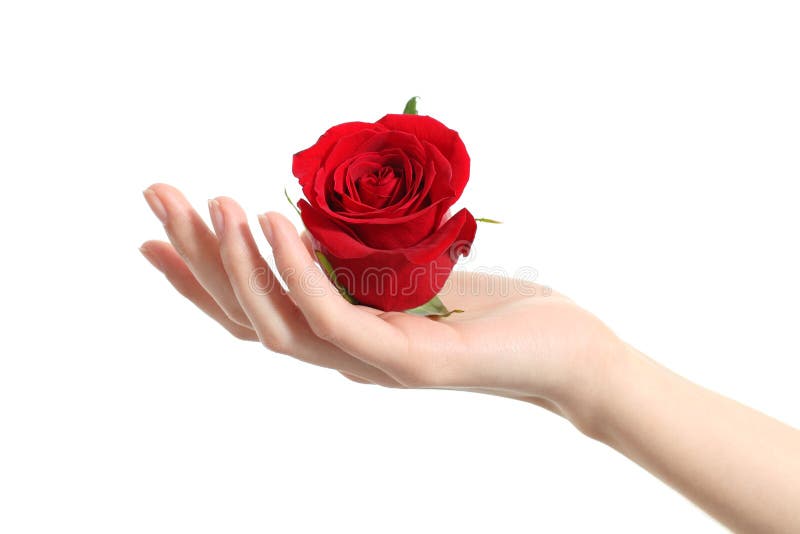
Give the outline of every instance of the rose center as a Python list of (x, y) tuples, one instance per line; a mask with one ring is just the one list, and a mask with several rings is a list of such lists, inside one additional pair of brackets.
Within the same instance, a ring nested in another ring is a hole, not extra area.
[(402, 171), (398, 172), (393, 167), (385, 166), (377, 170), (361, 176), (355, 180), (355, 186), (358, 197), (362, 203), (376, 208), (380, 208), (384, 207), (394, 199), (403, 183)]

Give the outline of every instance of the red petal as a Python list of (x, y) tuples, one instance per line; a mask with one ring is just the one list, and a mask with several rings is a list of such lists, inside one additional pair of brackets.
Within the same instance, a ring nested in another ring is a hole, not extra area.
[(475, 220), (467, 210), (461, 210), (451, 218), (432, 235), (414, 247), (390, 251), (374, 250), (361, 243), (344, 228), (338, 225), (301, 200), (300, 205), (304, 222), (335, 270), (338, 280), (360, 302), (386, 311), (411, 309), (427, 302), (441, 290), (459, 256), (467, 252), (474, 238), (476, 230)]
[(313, 177), (321, 166), (336, 143), (343, 138), (366, 130), (368, 132), (384, 131), (384, 128), (371, 123), (359, 122), (349, 122), (332, 127), (323, 134), (314, 145), (295, 154), (293, 158), (292, 172), (299, 180), (302, 186), (307, 179)]
[(404, 114), (388, 114), (375, 123), (380, 124), (391, 130), (399, 130), (413, 134), (421, 141), (427, 141), (435, 145), (446, 159), (450, 162), (453, 172), (451, 184), (456, 197), (460, 196), (469, 178), (470, 159), (465, 147), (457, 132), (448, 128), (440, 122), (428, 116)]

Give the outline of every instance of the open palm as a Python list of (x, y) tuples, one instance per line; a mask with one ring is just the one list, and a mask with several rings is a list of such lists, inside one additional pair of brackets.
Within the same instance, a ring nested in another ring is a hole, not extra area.
[(604, 355), (616, 349), (620, 342), (600, 321), (565, 297), (534, 283), (480, 273), (454, 272), (440, 295), (447, 307), (463, 309), (464, 313), (434, 319), (349, 304), (340, 295), (316, 263), (305, 242), (286, 218), (273, 212), (258, 218), (273, 252), (277, 269), (289, 291), (285, 290), (259, 252), (243, 211), (233, 200), (224, 197), (209, 202), (213, 233), (177, 189), (159, 183), (145, 191), (145, 199), (164, 224), (170, 243), (148, 240), (140, 250), (165, 275), (176, 289), (238, 338), (262, 342), (267, 348), (313, 364), (335, 369), (354, 381), (388, 386), (462, 389), (524, 399), (558, 412), (562, 409), (553, 399), (563, 398), (565, 390), (576, 391), (594, 369), (602, 365)]

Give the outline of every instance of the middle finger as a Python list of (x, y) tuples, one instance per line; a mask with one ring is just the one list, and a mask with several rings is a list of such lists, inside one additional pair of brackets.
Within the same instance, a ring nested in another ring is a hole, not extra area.
[(144, 192), (145, 198), (153, 211), (164, 225), (167, 234), (175, 249), (179, 252), (198, 281), (214, 299), (231, 320), (245, 327), (252, 328), (249, 319), (242, 309), (234, 293), (220, 257), (218, 239), (184, 197), (178, 190), (165, 184), (154, 184)]

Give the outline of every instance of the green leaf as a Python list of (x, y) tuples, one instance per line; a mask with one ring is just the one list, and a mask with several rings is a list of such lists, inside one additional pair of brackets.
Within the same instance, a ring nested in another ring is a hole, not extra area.
[(301, 214), (300, 210), (290, 197), (286, 188), (284, 188), (284, 193), (287, 200), (297, 213), (299, 215)]
[(336, 288), (343, 297), (346, 300), (352, 304), (358, 304), (357, 300), (351, 295), (349, 293), (346, 288), (339, 283), (337, 279), (332, 265), (322, 252), (315, 250), (315, 254), (320, 264), (327, 275)]
[(480, 222), (494, 224), (504, 224), (500, 221), (488, 218), (476, 218), (475, 220), (476, 222)]
[(434, 296), (431, 300), (424, 304), (415, 308), (405, 311), (409, 314), (430, 317), (447, 317), (454, 313), (463, 313), (464, 310), (458, 309), (448, 310), (439, 298), (438, 296)]
[(403, 111), (403, 114), (410, 114), (417, 115), (418, 113), (416, 105), (417, 101), (419, 98), (418, 96), (414, 96), (407, 102)]

